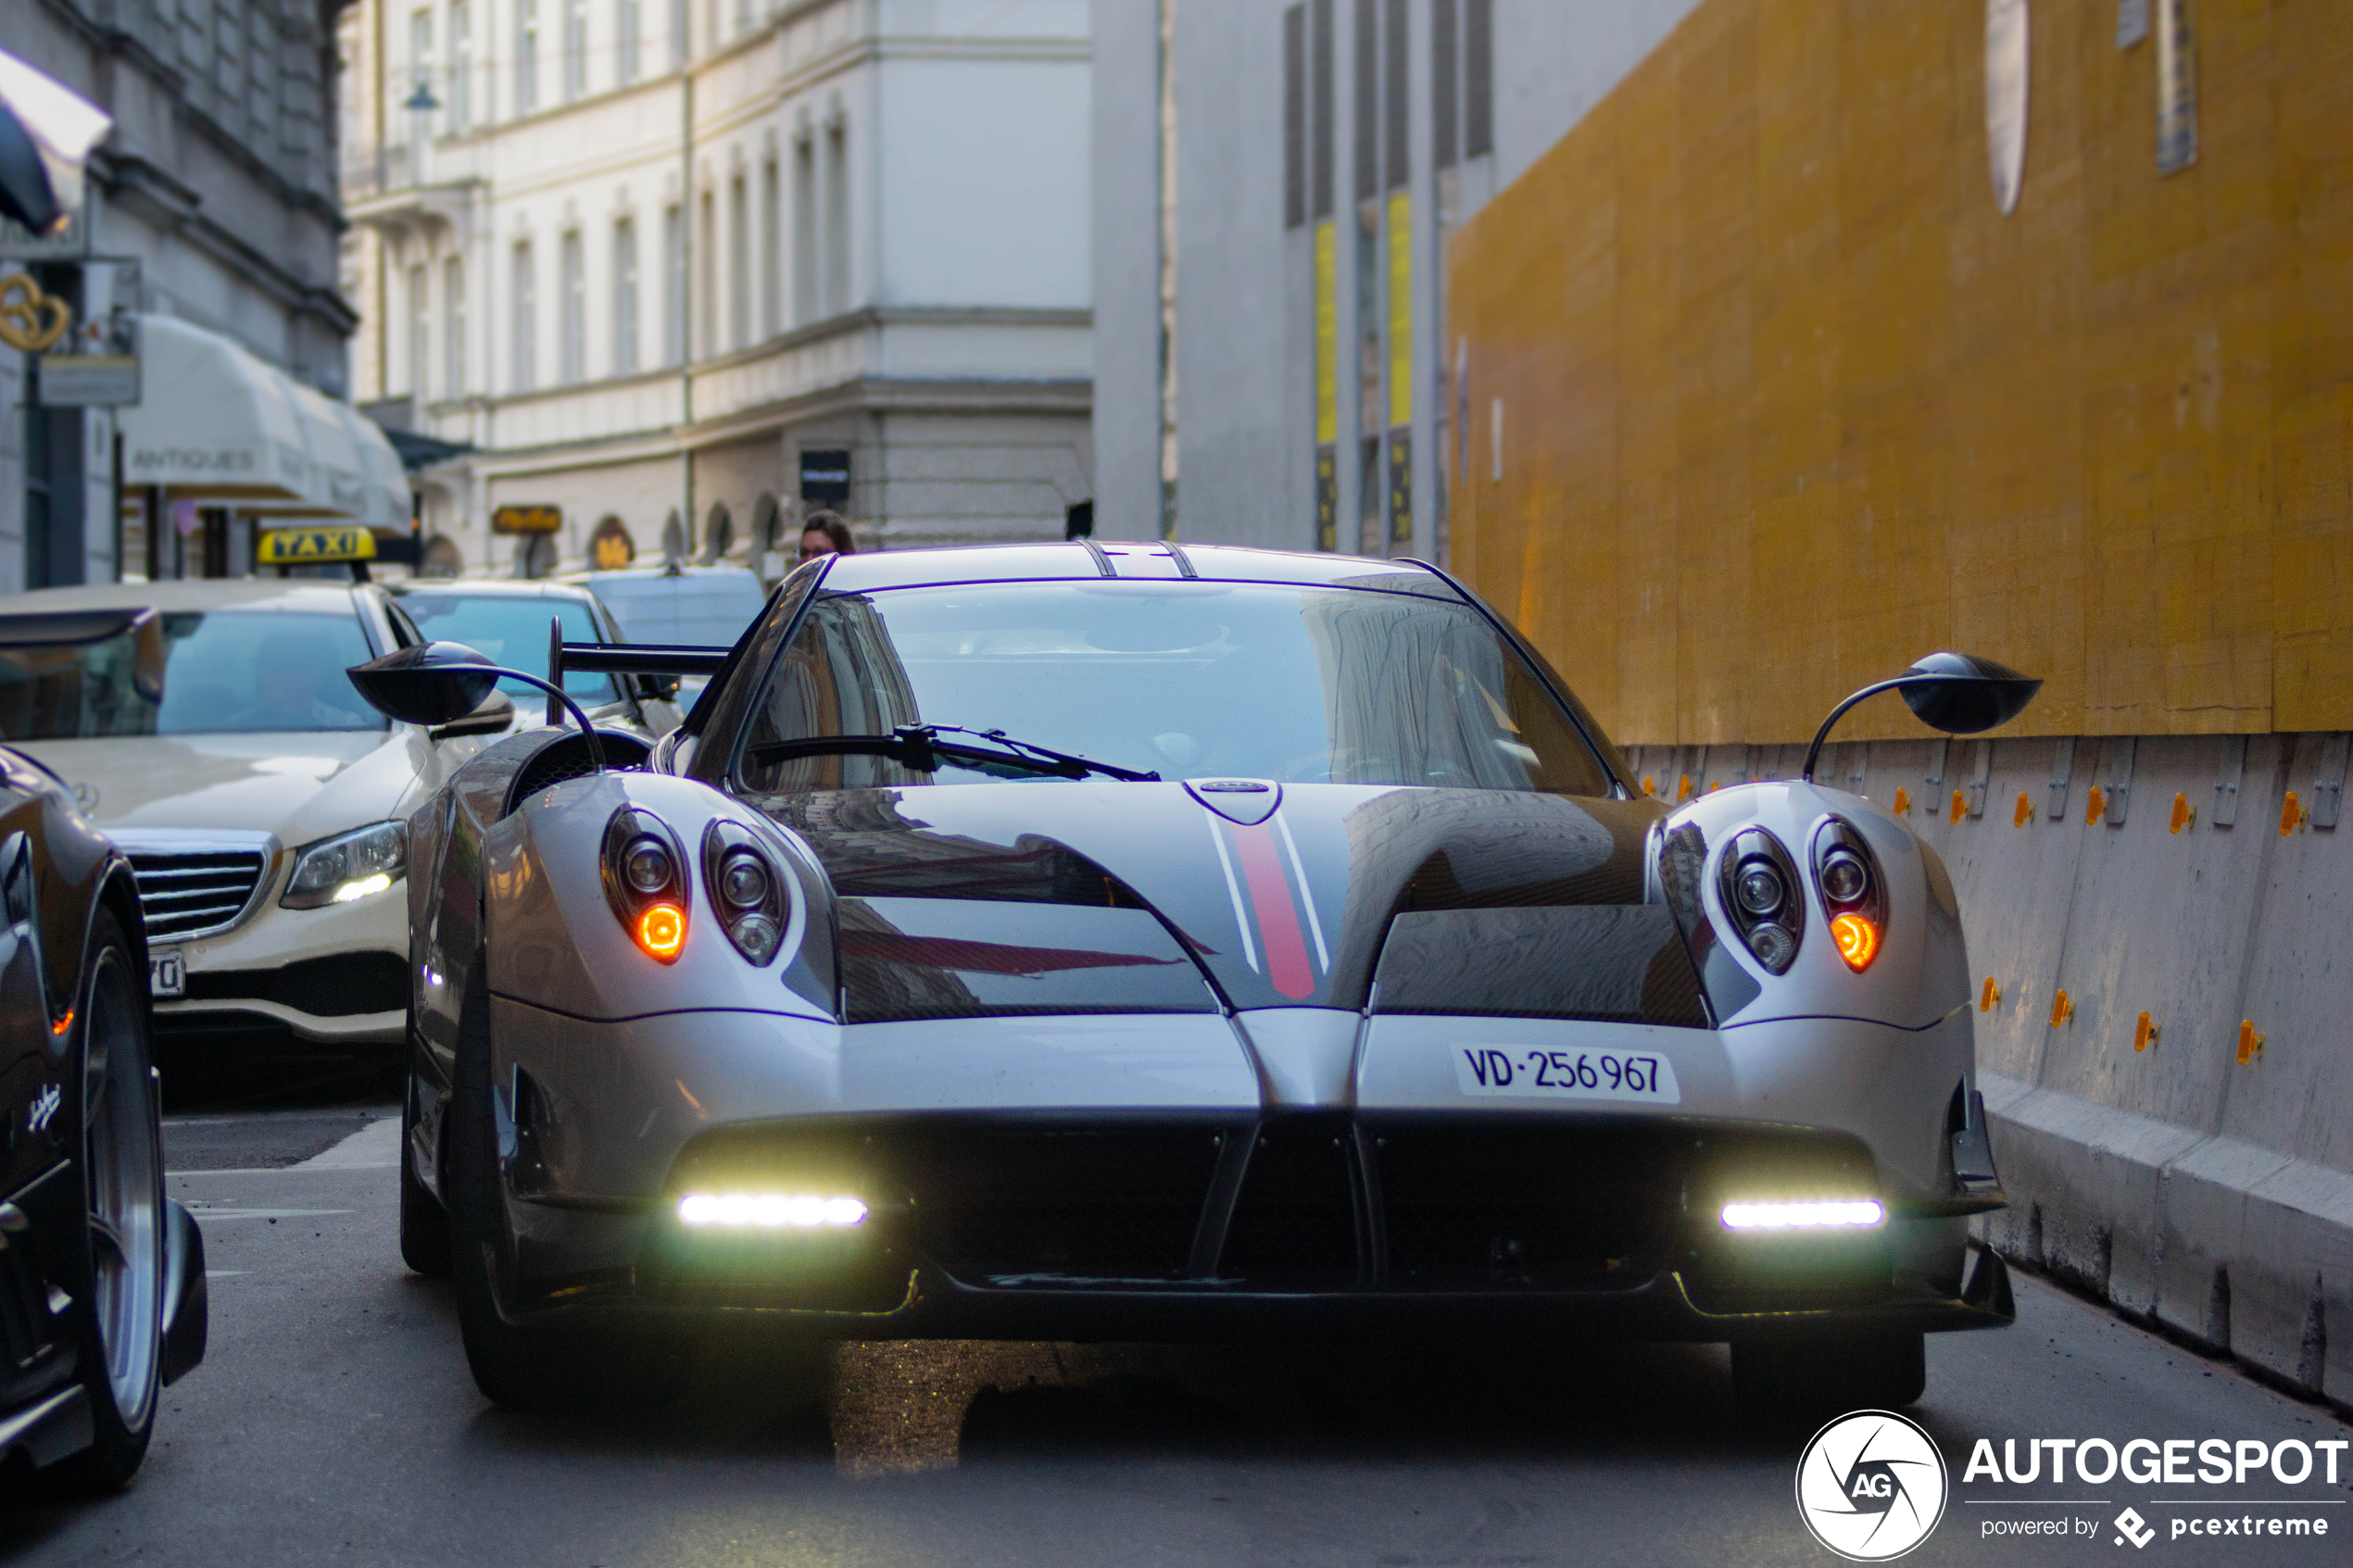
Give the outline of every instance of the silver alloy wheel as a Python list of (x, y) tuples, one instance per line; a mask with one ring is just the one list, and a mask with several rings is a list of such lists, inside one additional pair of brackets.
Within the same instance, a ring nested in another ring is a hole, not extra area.
[(90, 1015), (85, 1023), (84, 1123), (94, 1313), (116, 1407), (124, 1427), (136, 1432), (145, 1424), (156, 1393), (159, 1355), (162, 1275), (161, 1174), (154, 1089), (142, 1031), (120, 950), (109, 947), (101, 956), (90, 989)]

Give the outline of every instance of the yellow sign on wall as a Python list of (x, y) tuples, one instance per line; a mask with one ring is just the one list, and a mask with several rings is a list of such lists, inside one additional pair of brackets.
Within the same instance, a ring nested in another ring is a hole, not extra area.
[(262, 532), (257, 539), (256, 563), (264, 566), (313, 565), (373, 559), (376, 556), (375, 539), (370, 528), (354, 526), (271, 529)]
[(1336, 231), (1331, 220), (1317, 222), (1314, 234), (1314, 299), (1315, 440), (1322, 445), (1337, 440), (1337, 366)]
[(494, 534), (551, 534), (561, 531), (562, 512), (560, 507), (550, 505), (507, 505), (496, 508), (492, 513), (491, 528)]
[(1388, 315), (1389, 350), (1389, 422), (1391, 429), (1401, 429), (1411, 424), (1413, 402), (1412, 219), (1410, 194), (1402, 189), (1390, 196), (1388, 204), (1389, 286)]

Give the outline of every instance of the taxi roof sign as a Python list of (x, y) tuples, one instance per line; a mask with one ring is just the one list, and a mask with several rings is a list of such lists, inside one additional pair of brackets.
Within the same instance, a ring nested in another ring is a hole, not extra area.
[(266, 566), (291, 566), (369, 560), (376, 558), (376, 543), (371, 530), (361, 526), (276, 528), (261, 532), (257, 541), (256, 564)]
[(492, 532), (497, 534), (535, 534), (559, 533), (562, 525), (562, 511), (560, 506), (540, 504), (527, 505), (510, 504), (494, 508), (491, 520)]

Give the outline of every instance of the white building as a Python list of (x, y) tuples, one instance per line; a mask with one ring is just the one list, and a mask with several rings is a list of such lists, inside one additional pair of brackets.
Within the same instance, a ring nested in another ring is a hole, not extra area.
[[(752, 560), (788, 538), (808, 476), (849, 471), (845, 513), (870, 546), (1060, 535), (1065, 507), (1090, 496), (1089, 15), (1085, 0), (360, 0), (346, 16), (344, 196), (356, 223), (345, 273), (364, 321), (353, 356), (357, 395), (387, 424), (474, 449), (422, 475), (429, 571), (541, 571), (638, 551)], [(508, 504), (561, 507), (564, 525), (551, 546), (495, 537), (491, 514)]]
[(1462, 348), (1443, 330), (1446, 237), (1567, 132), (1690, 11), (1695, 0), (1097, 0), (1094, 11), (1097, 533), (1444, 558), (1443, 464), (1478, 460), (1477, 420), (1459, 406)]

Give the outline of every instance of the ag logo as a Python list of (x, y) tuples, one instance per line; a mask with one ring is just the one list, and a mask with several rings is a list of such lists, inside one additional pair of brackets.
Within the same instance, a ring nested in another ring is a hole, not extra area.
[(1902, 1556), (1929, 1537), (1940, 1520), (1947, 1502), (1948, 1478), (1941, 1454), (1925, 1431), (1906, 1418), (1887, 1411), (1866, 1411), (1841, 1417), (1821, 1428), (1806, 1445), (1796, 1472), (1796, 1498), (1802, 1519), (1818, 1540), (1835, 1554), (1856, 1562), (1882, 1562)]

